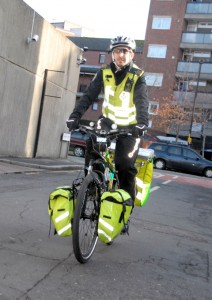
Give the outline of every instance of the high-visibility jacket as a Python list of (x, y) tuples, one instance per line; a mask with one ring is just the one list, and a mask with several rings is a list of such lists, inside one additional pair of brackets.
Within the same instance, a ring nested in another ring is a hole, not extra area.
[(136, 116), (136, 108), (133, 99), (135, 85), (137, 80), (144, 72), (135, 65), (133, 67), (126, 75), (124, 79), (120, 84), (116, 86), (115, 79), (114, 75), (110, 68), (106, 68), (102, 70), (103, 74), (104, 90), (104, 100), (102, 110), (104, 116), (112, 120), (116, 124), (121, 126), (125, 126), (132, 125), (137, 123)]

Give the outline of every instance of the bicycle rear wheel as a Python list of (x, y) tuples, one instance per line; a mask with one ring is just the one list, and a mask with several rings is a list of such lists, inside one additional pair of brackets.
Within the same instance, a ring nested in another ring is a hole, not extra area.
[(78, 194), (74, 216), (72, 232), (73, 248), (76, 259), (81, 263), (85, 263), (89, 260), (92, 255), (96, 245), (98, 238), (98, 221), (100, 201), (100, 191), (98, 187), (98, 182), (100, 182), (99, 176), (95, 173), (91, 173), (86, 176), (83, 182)]

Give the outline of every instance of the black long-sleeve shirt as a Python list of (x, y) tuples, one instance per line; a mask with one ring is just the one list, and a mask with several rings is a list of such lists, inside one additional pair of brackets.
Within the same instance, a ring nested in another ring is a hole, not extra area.
[[(73, 111), (69, 118), (78, 118), (80, 119), (90, 106), (98, 97), (102, 90), (104, 84), (103, 81), (103, 74), (102, 70), (99, 70), (92, 81), (87, 88), (86, 91)], [(133, 99), (136, 109), (136, 119), (138, 124), (144, 124), (148, 127), (148, 104), (147, 87), (146, 85), (145, 76), (141, 75), (137, 80), (135, 85)], [(125, 77), (127, 73), (130, 69), (133, 63), (132, 63), (119, 71), (116, 71), (116, 67), (115, 67), (114, 63), (110, 63), (111, 69), (114, 74), (116, 85), (119, 85)]]

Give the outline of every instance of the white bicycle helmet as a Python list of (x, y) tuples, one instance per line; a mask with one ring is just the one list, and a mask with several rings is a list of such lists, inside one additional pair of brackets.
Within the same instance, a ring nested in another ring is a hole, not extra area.
[(134, 40), (129, 37), (121, 36), (117, 36), (117, 37), (111, 40), (110, 49), (111, 51), (115, 48), (119, 46), (125, 46), (131, 48), (134, 52), (136, 48), (136, 44)]

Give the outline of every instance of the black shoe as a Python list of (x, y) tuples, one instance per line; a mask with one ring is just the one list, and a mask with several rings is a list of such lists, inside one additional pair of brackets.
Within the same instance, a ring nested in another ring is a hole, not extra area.
[(124, 229), (122, 229), (120, 234), (123, 235), (128, 234), (129, 236), (129, 226), (130, 220), (128, 220), (125, 224), (123, 228)]
[(109, 241), (111, 242), (109, 242), (105, 244), (109, 246), (113, 244), (113, 240)]

